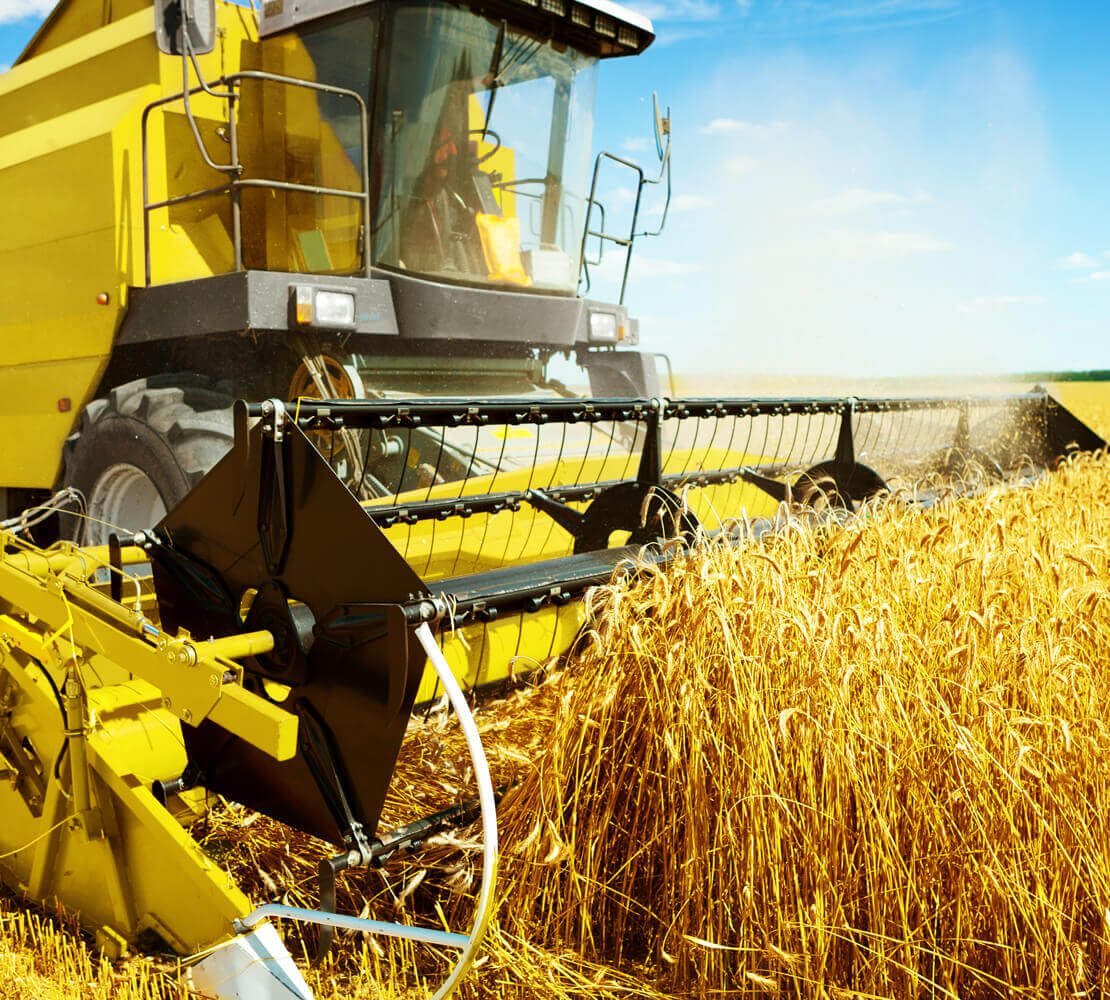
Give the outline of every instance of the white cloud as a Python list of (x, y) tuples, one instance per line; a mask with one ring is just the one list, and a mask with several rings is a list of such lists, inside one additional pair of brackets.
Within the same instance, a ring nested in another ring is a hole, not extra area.
[(782, 121), (773, 121), (769, 123), (759, 123), (729, 118), (715, 118), (699, 130), (704, 134), (711, 135), (743, 135), (755, 138), (764, 138), (770, 134), (786, 128), (786, 123)]
[(694, 211), (710, 207), (714, 203), (709, 199), (703, 196), (694, 194), (679, 194), (673, 196), (670, 203), (670, 210), (676, 212), (681, 212)]
[(1110, 280), (1110, 271), (1096, 271), (1086, 276), (1076, 279), (1079, 281), (1105, 281)]
[(845, 231), (832, 232), (817, 240), (819, 247), (831, 256), (862, 259), (886, 259), (917, 254), (941, 252), (952, 249), (952, 243), (937, 238), (927, 233), (877, 231), (879, 232)]
[(818, 199), (813, 204), (819, 212), (830, 215), (840, 215), (852, 213), (870, 208), (887, 205), (906, 205), (912, 203), (925, 203), (934, 200), (927, 192), (919, 189), (908, 195), (890, 191), (881, 191), (863, 188), (847, 188), (833, 195)]
[[(675, 279), (702, 272), (706, 269), (699, 261), (648, 257), (638, 251), (632, 255), (629, 274), (630, 282), (654, 281), (660, 279)], [(625, 257), (623, 252), (606, 252), (601, 264), (590, 269), (591, 281), (618, 284), (623, 276)]]
[(630, 204), (635, 198), (635, 192), (630, 188), (621, 186), (611, 190), (605, 195), (601, 199), (603, 203), (607, 202), (617, 204)]
[(32, 17), (43, 17), (55, 7), (55, 0), (0, 0), (0, 24), (17, 21)]
[(957, 307), (960, 312), (968, 313), (999, 312), (1010, 307), (1028, 305), (1038, 305), (1043, 304), (1048, 300), (1042, 296), (1004, 295), (982, 296), (961, 304)]
[(640, 152), (648, 150), (651, 145), (650, 141), (645, 137), (639, 136), (635, 136), (624, 139), (621, 144), (623, 150), (630, 152)]
[(737, 155), (725, 159), (723, 165), (726, 172), (735, 177), (743, 176), (752, 172), (757, 168), (758, 162), (755, 158), (744, 155)]
[(0, 73), (7, 72), (10, 68), (10, 64), (0, 64)]
[(632, 263), (632, 270), (636, 278), (654, 278), (675, 277), (697, 273), (705, 270), (701, 264), (694, 261), (683, 261), (644, 257), (639, 255), (634, 255)]
[[(669, 208), (669, 216), (703, 210), (714, 205), (713, 201), (700, 195), (692, 194), (678, 194), (671, 197)], [(642, 216), (650, 220), (657, 218), (665, 208), (663, 199), (658, 199), (645, 206)]]
[(841, 191), (834, 195), (822, 198), (814, 202), (814, 207), (821, 212), (835, 215), (846, 214), (881, 205), (904, 204), (908, 199), (903, 195), (894, 192), (873, 190), (862, 188), (849, 188)]
[(1097, 266), (1097, 262), (1089, 255), (1080, 251), (1077, 251), (1059, 259), (1057, 262), (1060, 267), (1067, 269), (1077, 269), (1092, 268)]
[[(1055, 370), (1080, 361), (1077, 345), (1098, 322), (1089, 301), (1110, 292), (1110, 276), (1060, 297), (1043, 287), (1044, 273), (1060, 255), (1029, 222), (1051, 205), (1057, 177), (1043, 98), (1031, 67), (1007, 45), (949, 49), (923, 77), (884, 41), (882, 57), (845, 65), (805, 45), (753, 45), (743, 60), (730, 55), (670, 99), (686, 129), (678, 190), (713, 198), (712, 208), (672, 219), (661, 240), (642, 249), (673, 261), (700, 260), (711, 274), (674, 278), (699, 294), (676, 297), (667, 278), (640, 278), (628, 299), (639, 314), (655, 316), (658, 323), (640, 326), (645, 349), (670, 352), (678, 371), (729, 371), (849, 373), (858, 377), (904, 374), (976, 374), (1001, 370)], [(814, 203), (856, 188), (899, 196), (853, 214), (821, 214)], [(754, 39), (774, 10), (803, 6), (802, 0), (761, 0), (743, 23)], [(717, 120), (741, 123), (788, 122), (785, 129), (758, 140), (742, 125), (712, 124)], [(720, 348), (734, 337), (739, 316), (746, 332), (744, 351), (730, 356)], [(737, 178), (726, 172), (725, 160), (743, 153), (750, 158)], [(1049, 296), (1044, 304), (1016, 302), (1009, 298)], [(1090, 249), (1092, 257), (1110, 249), (1110, 238)], [(1088, 271), (1058, 271), (1065, 281)], [(812, 9), (833, 5), (834, 0), (812, 0)], [(1098, 269), (1110, 271), (1109, 256), (1098, 258)]]

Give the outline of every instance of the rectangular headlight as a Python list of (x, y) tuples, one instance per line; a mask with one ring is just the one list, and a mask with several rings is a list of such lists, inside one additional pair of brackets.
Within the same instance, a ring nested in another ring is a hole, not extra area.
[(313, 325), (322, 327), (349, 328), (355, 326), (355, 296), (351, 293), (317, 290), (315, 296), (314, 320)]
[(590, 312), (589, 317), (589, 340), (593, 343), (615, 344), (618, 340), (617, 318), (613, 313), (601, 312)]

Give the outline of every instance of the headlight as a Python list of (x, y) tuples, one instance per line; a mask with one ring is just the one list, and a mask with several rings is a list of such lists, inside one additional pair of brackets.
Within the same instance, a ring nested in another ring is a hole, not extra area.
[(309, 285), (298, 285), (295, 289), (295, 308), (296, 322), (301, 325), (308, 325), (321, 328), (348, 329), (355, 327), (355, 297), (353, 293), (330, 291), (316, 289)]
[(315, 300), (315, 325), (331, 327), (350, 327), (355, 325), (355, 298), (353, 294), (327, 291), (316, 291)]
[(606, 312), (590, 312), (589, 317), (589, 340), (593, 343), (599, 343), (614, 344), (618, 342), (618, 333), (617, 318), (615, 314)]

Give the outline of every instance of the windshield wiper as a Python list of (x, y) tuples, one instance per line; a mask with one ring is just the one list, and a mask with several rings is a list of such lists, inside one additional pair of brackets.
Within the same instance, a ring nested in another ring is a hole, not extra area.
[(482, 135), (484, 139), (488, 131), (493, 106), (497, 91), (500, 85), (499, 79), (500, 67), (506, 30), (506, 22), (502, 19), (499, 29), (489, 69), (490, 89)]
[(490, 94), (483, 129), (483, 138), (489, 129), (492, 110), (497, 91), (506, 81), (510, 73), (528, 63), (543, 47), (545, 43), (541, 40), (520, 36), (515, 42), (511, 42), (506, 59), (504, 43), (506, 32), (506, 21), (501, 21), (489, 72), (490, 84)]

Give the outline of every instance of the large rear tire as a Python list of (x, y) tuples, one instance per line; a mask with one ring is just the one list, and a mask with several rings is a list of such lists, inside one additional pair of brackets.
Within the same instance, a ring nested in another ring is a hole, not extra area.
[(232, 396), (227, 385), (200, 375), (180, 374), (139, 379), (114, 389), (107, 397), (95, 400), (83, 412), (79, 428), (65, 443), (63, 483), (79, 490), (86, 500), (86, 517), (64, 516), (62, 534), (88, 545), (106, 544), (112, 532), (133, 532), (152, 527), (187, 494), (230, 448), (233, 441)]

